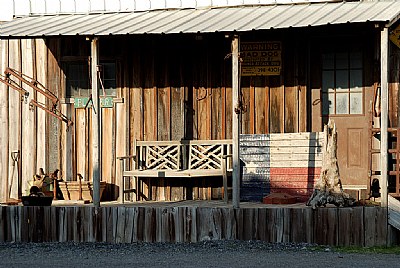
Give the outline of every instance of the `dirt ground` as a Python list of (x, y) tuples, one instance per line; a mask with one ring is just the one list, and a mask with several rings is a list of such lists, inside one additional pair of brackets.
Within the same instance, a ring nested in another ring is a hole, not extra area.
[(157, 243), (114, 244), (92, 243), (26, 243), (22, 244), (10, 243), (0, 244), (0, 267), (119, 267), (253, 267), (368, 267), (398, 267), (400, 260), (400, 255), (392, 254), (357, 254), (340, 253), (328, 247), (323, 248), (305, 244), (272, 244), (255, 241), (207, 241), (203, 242), (187, 244)]

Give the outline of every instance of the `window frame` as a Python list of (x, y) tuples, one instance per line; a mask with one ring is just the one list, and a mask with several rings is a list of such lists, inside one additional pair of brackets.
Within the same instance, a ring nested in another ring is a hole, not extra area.
[[(90, 88), (91, 80), (90, 57), (84, 56), (66, 56), (61, 59), (62, 70), (64, 70), (63, 79), (63, 95), (64, 99), (68, 99), (73, 102), (74, 99), (78, 97), (89, 97), (91, 92), (91, 86)], [(74, 63), (87, 63), (88, 69), (88, 89), (89, 93), (88, 96), (78, 96), (68, 95), (68, 90), (67, 85), (68, 81), (66, 71), (68, 64), (72, 64)], [(119, 86), (120, 84), (118, 70), (120, 69), (119, 64), (120, 64), (120, 60), (116, 58), (105, 58), (101, 57), (99, 65), (102, 65), (102, 63), (114, 63), (115, 67), (115, 88), (113, 89), (115, 93), (110, 95), (106, 94), (107, 97), (111, 97), (114, 99), (118, 99), (120, 94)], [(99, 96), (103, 98), (103, 90), (100, 82), (99, 85)], [(103, 78), (102, 83), (104, 84)]]
[[(321, 106), (320, 113), (322, 117), (350, 117), (361, 116), (365, 115), (365, 82), (364, 84), (365, 78), (364, 76), (365, 70), (364, 64), (365, 60), (365, 55), (363, 50), (360, 50), (348, 48), (346, 49), (334, 49), (323, 51), (321, 54), (321, 83), (320, 94)], [(338, 94), (347, 94), (347, 113), (337, 113), (337, 98)], [(337, 82), (337, 75), (338, 71), (347, 71), (347, 89), (338, 91)], [(361, 94), (361, 113), (351, 113), (352, 101), (351, 103), (352, 97), (351, 96), (357, 94)], [(333, 93), (329, 91), (329, 87), (324, 91), (324, 71), (333, 71)], [(361, 71), (361, 85), (357, 90), (352, 90), (351, 75), (352, 71)], [(347, 68), (338, 68), (336, 59), (338, 54), (343, 54), (344, 52), (347, 56)], [(352, 67), (351, 56), (357, 53), (361, 54), (360, 61), (361, 59), (361, 67)], [(323, 56), (333, 54), (333, 68), (325, 68), (324, 63)], [(333, 95), (334, 101), (333, 113), (330, 113), (329, 105), (325, 113), (325, 103), (329, 98), (330, 95)]]

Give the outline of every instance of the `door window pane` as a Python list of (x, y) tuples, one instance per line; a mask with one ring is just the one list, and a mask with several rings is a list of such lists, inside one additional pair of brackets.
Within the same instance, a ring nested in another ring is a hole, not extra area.
[(335, 94), (331, 93), (331, 95), (330, 93), (328, 97), (329, 109), (329, 114), (334, 114), (335, 110)]
[(362, 70), (350, 70), (350, 91), (354, 91), (361, 92), (362, 90)]
[(348, 75), (348, 71), (344, 70), (340, 70), (336, 72), (336, 90), (339, 91), (348, 91), (349, 86)]
[(350, 114), (362, 114), (362, 107), (363, 109), (362, 100), (362, 93), (351, 93), (350, 96)]
[(362, 53), (360, 52), (354, 52), (350, 54), (350, 68), (356, 68), (361, 69), (362, 67)]
[(363, 80), (362, 57), (362, 52), (352, 52), (350, 53), (344, 52), (338, 53), (328, 53), (323, 55), (322, 78), (322, 115), (335, 114), (363, 114)]
[(349, 112), (349, 107), (348, 93), (337, 93), (336, 96), (336, 114), (348, 114)]
[(335, 68), (338, 69), (348, 69), (348, 53), (336, 53), (336, 64)]
[(322, 86), (322, 92), (334, 92), (334, 86), (333, 88), (334, 82), (334, 71), (323, 71)]
[(326, 53), (328, 54), (324, 54), (322, 58), (323, 59), (323, 63), (324, 69), (334, 69), (334, 53)]

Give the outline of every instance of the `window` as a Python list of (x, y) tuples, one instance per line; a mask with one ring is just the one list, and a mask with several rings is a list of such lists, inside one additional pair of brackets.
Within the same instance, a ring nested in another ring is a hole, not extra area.
[(363, 114), (363, 73), (362, 52), (340, 52), (338, 53), (327, 53), (322, 55), (322, 115), (328, 115)]
[(66, 97), (70, 98), (71, 97), (88, 97), (90, 94), (90, 87), (91, 89), (89, 78), (89, 66), (87, 62), (69, 62), (65, 64), (66, 68), (65, 67), (66, 83)]
[[(69, 61), (64, 63), (65, 69), (64, 67), (66, 78), (66, 98), (83, 97), (89, 97), (91, 93), (90, 67), (87, 61)], [(116, 96), (116, 65), (115, 61), (108, 61), (106, 62), (100, 62), (100, 68), (101, 80), (99, 83), (99, 95), (103, 97), (103, 89), (102, 84), (104, 87), (105, 95), (110, 96)]]
[[(101, 67), (101, 84), (102, 82), (104, 87), (105, 93), (105, 95), (110, 96), (116, 96), (116, 66), (115, 62), (102, 62), (100, 63)], [(101, 96), (104, 95), (102, 91), (102, 86), (100, 85), (101, 90), (100, 93)]]

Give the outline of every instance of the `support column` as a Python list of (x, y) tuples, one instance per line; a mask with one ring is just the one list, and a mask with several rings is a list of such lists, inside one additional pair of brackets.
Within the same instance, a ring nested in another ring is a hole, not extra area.
[[(0, 173), (2, 177), (0, 184), (0, 203), (6, 203), (10, 195), (9, 190), (9, 185), (10, 183), (8, 173), (9, 175), (9, 167), (8, 163), (9, 159), (9, 119), (8, 115), (9, 109), (9, 91), (7, 87), (4, 83), (0, 83), (0, 149)], [(8, 40), (0, 40), (0, 71), (3, 75), (8, 63), (8, 56), (9, 52), (8, 45)]]
[(240, 125), (240, 120), (241, 112), (239, 108), (239, 79), (240, 75), (239, 70), (239, 36), (235, 35), (234, 34), (232, 42), (232, 110), (232, 128), (233, 150), (233, 167), (232, 182), (233, 194), (232, 198), (233, 208), (240, 208), (240, 164), (239, 147)]
[(96, 37), (94, 37), (91, 42), (91, 78), (93, 106), (92, 109), (92, 152), (93, 174), (93, 204), (97, 209), (100, 205), (100, 192), (101, 170), (101, 152), (100, 123), (100, 115), (101, 111), (98, 91), (98, 77), (97, 73), (99, 62), (99, 39)]
[(388, 34), (388, 29), (386, 26), (381, 32), (381, 146), (380, 150), (381, 158), (381, 207), (387, 207), (388, 203), (388, 52), (388, 41), (389, 43)]

